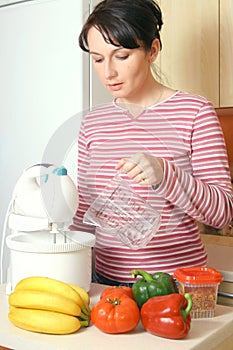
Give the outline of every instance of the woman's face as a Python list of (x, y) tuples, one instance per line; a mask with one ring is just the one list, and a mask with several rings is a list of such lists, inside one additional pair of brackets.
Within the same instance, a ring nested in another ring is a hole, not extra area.
[(89, 30), (88, 37), (88, 44), (93, 63), (94, 68), (100, 80), (103, 84), (110, 92), (115, 97), (121, 99), (126, 102), (139, 103), (142, 98), (143, 93), (148, 87), (148, 82), (153, 78), (150, 69), (151, 63), (154, 59), (152, 51), (145, 52), (144, 48), (129, 49), (115, 46), (105, 41), (101, 33), (94, 26)]

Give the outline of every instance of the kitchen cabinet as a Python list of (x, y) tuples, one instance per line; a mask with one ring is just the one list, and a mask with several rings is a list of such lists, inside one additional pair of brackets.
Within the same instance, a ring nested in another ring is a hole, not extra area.
[(170, 0), (160, 0), (164, 23), (161, 34), (163, 46), (160, 56), (159, 65), (162, 75), (163, 81), (173, 88), (195, 93), (205, 96), (213, 103), (215, 107), (226, 107), (233, 106), (233, 69), (232, 65), (233, 55), (233, 25), (232, 20), (233, 0), (178, 0), (174, 1)]
[(233, 63), (232, 65), (233, 59), (233, 23), (232, 19), (233, 7), (233, 0), (219, 0), (220, 6), (220, 106), (224, 107), (233, 106)]

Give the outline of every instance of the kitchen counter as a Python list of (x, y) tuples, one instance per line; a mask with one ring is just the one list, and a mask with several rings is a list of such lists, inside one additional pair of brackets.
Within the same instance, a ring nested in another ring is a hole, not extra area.
[[(5, 292), (5, 286), (0, 286), (0, 345), (11, 349), (18, 350), (32, 349), (41, 350), (71, 350), (84, 348), (88, 349), (103, 350), (105, 349), (118, 350), (122, 348), (131, 349), (138, 349), (146, 347), (148, 350), (152, 349), (161, 350), (220, 350), (232, 350), (233, 338), (233, 308), (217, 304), (215, 317), (206, 319), (196, 319), (192, 320), (191, 329), (188, 335), (185, 339), (177, 340), (172, 340), (155, 336), (148, 333), (144, 330), (141, 324), (132, 332), (125, 334), (110, 335), (102, 332), (92, 325), (86, 328), (81, 329), (76, 333), (68, 335), (49, 335), (30, 332), (16, 327), (8, 320), (8, 298)], [(90, 292), (92, 306), (98, 300), (101, 292), (106, 286), (96, 284), (92, 284)]]

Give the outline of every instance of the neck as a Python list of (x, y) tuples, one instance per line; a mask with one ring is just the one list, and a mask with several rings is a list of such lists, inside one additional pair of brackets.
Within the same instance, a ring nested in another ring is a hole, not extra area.
[(119, 98), (116, 100), (117, 104), (132, 104), (140, 106), (145, 108), (154, 105), (158, 103), (163, 99), (164, 87), (164, 86), (159, 83), (152, 77), (151, 81), (146, 81), (148, 82), (144, 85), (143, 90), (141, 90), (139, 94), (125, 98)]

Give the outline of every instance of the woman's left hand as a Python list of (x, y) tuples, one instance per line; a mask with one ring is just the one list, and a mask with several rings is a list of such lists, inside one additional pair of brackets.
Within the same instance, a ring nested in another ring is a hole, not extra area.
[(153, 156), (147, 153), (137, 153), (129, 158), (122, 158), (116, 166), (116, 170), (121, 170), (131, 178), (135, 182), (141, 185), (155, 185), (159, 184), (162, 180), (163, 176), (163, 163), (162, 159)]

